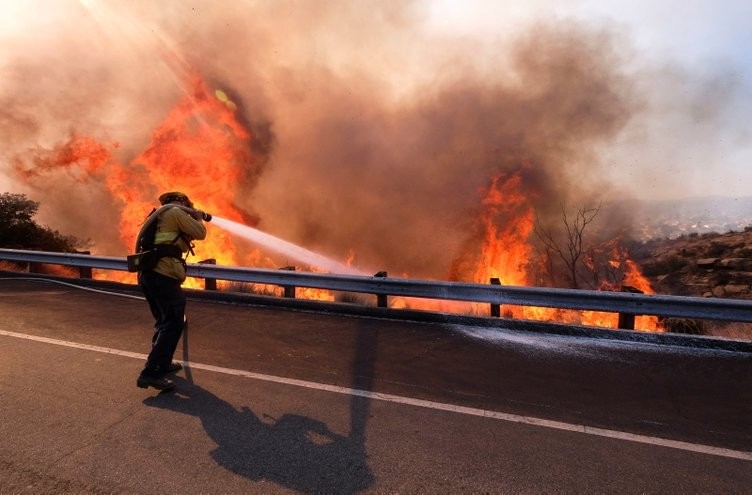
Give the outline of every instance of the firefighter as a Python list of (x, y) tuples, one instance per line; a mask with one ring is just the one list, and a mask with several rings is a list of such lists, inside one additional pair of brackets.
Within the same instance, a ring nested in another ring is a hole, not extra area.
[[(137, 386), (143, 388), (152, 387), (159, 390), (170, 390), (176, 385), (166, 376), (182, 369), (182, 365), (172, 360), (184, 327), (186, 299), (181, 286), (186, 277), (186, 269), (183, 254), (192, 250), (192, 241), (206, 239), (206, 229), (202, 221), (208, 214), (193, 208), (193, 204), (186, 194), (176, 191), (162, 194), (159, 198), (162, 207), (155, 211), (157, 226), (153, 241), (154, 246), (159, 254), (154, 268), (138, 271), (138, 281), (155, 319), (154, 333), (152, 339), (152, 346), (144, 368), (137, 380)], [(142, 228), (136, 244), (141, 244), (144, 233)]]

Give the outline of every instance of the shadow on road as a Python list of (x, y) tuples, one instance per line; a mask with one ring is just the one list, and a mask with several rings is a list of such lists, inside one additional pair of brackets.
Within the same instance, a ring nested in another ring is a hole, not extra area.
[(367, 489), (374, 481), (367, 464), (362, 439), (342, 436), (331, 431), (323, 422), (295, 414), (286, 414), (277, 419), (267, 417), (268, 421), (262, 421), (251, 409), (244, 407), (239, 410), (205, 389), (176, 376), (179, 392), (162, 394), (143, 400), (146, 405), (170, 410), (198, 417), (208, 435), (218, 446), (210, 455), (218, 464), (235, 473), (253, 480), (267, 480), (304, 493), (354, 493)]
[[(353, 395), (351, 402), (351, 431), (347, 437), (333, 432), (321, 421), (295, 414), (286, 414), (277, 419), (266, 416), (262, 420), (247, 406), (240, 410), (193, 382), (189, 366), (185, 366), (186, 378), (174, 377), (178, 392), (164, 393), (145, 399), (144, 404), (198, 417), (208, 435), (218, 446), (210, 455), (218, 464), (235, 473), (253, 480), (267, 480), (304, 493), (356, 493), (367, 489), (374, 484), (374, 477), (368, 465), (365, 447), (365, 434), (370, 406), (370, 398)], [(354, 364), (353, 388), (366, 391), (371, 391), (376, 354), (377, 329), (365, 326), (357, 334)], [(183, 348), (187, 356), (187, 345)]]

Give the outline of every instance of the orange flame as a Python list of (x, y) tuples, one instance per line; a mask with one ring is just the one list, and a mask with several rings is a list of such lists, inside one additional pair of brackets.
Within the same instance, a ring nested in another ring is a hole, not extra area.
[[(32, 164), (26, 164), (18, 158), (13, 165), (14, 170), (17, 175), (26, 180), (32, 180), (41, 176), (62, 172), (75, 182), (82, 183), (88, 182), (91, 178), (105, 176), (111, 166), (113, 159), (109, 148), (90, 137), (73, 134), (67, 142), (52, 151), (40, 154), (34, 158)], [(117, 143), (112, 143), (111, 148), (117, 148)]]
[[(233, 195), (237, 188), (249, 175), (257, 174), (250, 147), (250, 132), (236, 117), (236, 106), (223, 91), (212, 92), (201, 78), (194, 74), (187, 86), (189, 91), (168, 114), (163, 123), (153, 132), (151, 144), (127, 167), (117, 162), (112, 153), (119, 146), (115, 143), (108, 146), (97, 142), (93, 137), (74, 135), (54, 151), (41, 153), (28, 165), (18, 160), (14, 165), (16, 173), (29, 182), (42, 175), (65, 174), (69, 180), (84, 183), (94, 180), (103, 180), (112, 197), (121, 204), (119, 228), (119, 237), (129, 252), (133, 249), (135, 238), (144, 220), (155, 204), (157, 194), (171, 190), (181, 190), (191, 197), (196, 207), (213, 214), (248, 224), (255, 224), (255, 219), (250, 215), (241, 213), (233, 204)], [(209, 223), (210, 232), (206, 240), (196, 245), (197, 259), (214, 258), (219, 264), (234, 265), (238, 262), (235, 246), (226, 232), (213, 228)], [(133, 282), (132, 274), (97, 273), (97, 277)], [(254, 252), (246, 254), (246, 260), (258, 261), (259, 256)], [(197, 281), (188, 281), (187, 286), (199, 286)]]
[[(159, 193), (171, 190), (179, 190), (186, 193), (198, 208), (237, 221), (249, 221), (233, 204), (233, 193), (244, 177), (244, 169), (253, 163), (248, 142), (251, 133), (235, 117), (235, 109), (216, 97), (201, 78), (194, 76), (190, 92), (178, 103), (154, 132), (149, 147), (133, 161), (133, 170), (144, 169), (143, 178)], [(152, 207), (153, 199), (142, 196), (143, 188), (134, 184), (128, 187), (129, 180), (118, 180), (112, 192), (124, 201), (121, 219), (121, 236), (127, 245), (133, 245), (138, 227)], [(230, 265), (237, 264), (236, 250), (228, 234), (217, 229), (212, 229), (206, 240), (196, 244), (197, 258), (215, 258), (219, 264)]]
[[(112, 154), (118, 144), (103, 145), (90, 137), (75, 135), (57, 149), (36, 159), (28, 166), (20, 162), (14, 163), (17, 174), (29, 181), (43, 174), (64, 173), (77, 183), (101, 179), (120, 205), (119, 237), (130, 252), (145, 218), (154, 206), (156, 195), (169, 190), (180, 190), (189, 195), (199, 209), (253, 226), (257, 223), (254, 217), (237, 209), (233, 199), (238, 186), (259, 173), (250, 145), (252, 132), (237, 118), (237, 106), (224, 91), (211, 89), (199, 75), (192, 75), (187, 85), (188, 91), (153, 132), (150, 144), (128, 167), (119, 164)], [(486, 284), (494, 277), (503, 285), (528, 286), (537, 283), (533, 274), (543, 261), (530, 239), (535, 225), (534, 194), (525, 188), (524, 173), (530, 165), (526, 165), (516, 172), (494, 176), (483, 195), (476, 231), (452, 265), (448, 279)], [(213, 258), (218, 264), (274, 267), (273, 262), (256, 251), (243, 253), (241, 260), (230, 235), (209, 225), (208, 239), (196, 244), (196, 259)], [(502, 308), (504, 315), (519, 318), (555, 321), (612, 327), (616, 326), (617, 315), (593, 312), (511, 306)], [(617, 241), (613, 241), (613, 253), (607, 269), (622, 276), (602, 285), (601, 290), (619, 290), (621, 285), (630, 285), (646, 293), (653, 293), (650, 285)], [(393, 298), (393, 306), (459, 312), (488, 313), (488, 305)], [(334, 300), (331, 290), (297, 289), (298, 296), (315, 299)], [(637, 317), (637, 327), (641, 329), (659, 329), (656, 317)], [(133, 282), (133, 275), (105, 272), (96, 277)], [(202, 282), (189, 279), (185, 285), (199, 288)], [(592, 271), (596, 269), (593, 259), (584, 259)], [(282, 289), (276, 288), (271, 291), (279, 296)], [(356, 255), (351, 250), (349, 264)]]
[[(536, 279), (532, 274), (543, 262), (542, 256), (536, 252), (531, 237), (534, 230), (534, 209), (531, 202), (535, 195), (524, 193), (523, 168), (513, 173), (494, 177), (484, 195), (482, 202), (483, 209), (477, 222), (479, 233), (468, 242), (465, 249), (455, 261), (450, 272), (449, 279), (485, 284), (496, 278), (501, 285), (532, 286)], [(577, 311), (536, 307), (505, 306), (501, 312), (508, 317), (617, 328), (618, 314), (589, 311)], [(612, 277), (621, 279), (619, 284), (605, 282), (601, 285), (600, 290), (619, 290), (622, 285), (632, 286), (645, 293), (653, 293), (649, 283), (629, 257), (627, 252), (615, 238), (608, 244), (612, 245), (612, 259), (607, 264)], [(400, 300), (400, 306), (426, 309), (458, 312), (463, 307), (463, 303), (411, 301)], [(649, 316), (637, 316), (634, 328), (641, 330), (661, 330), (657, 317)], [(472, 304), (470, 311), (476, 314), (489, 314), (489, 305)], [(594, 259), (586, 258), (583, 262), (592, 270), (596, 270)]]

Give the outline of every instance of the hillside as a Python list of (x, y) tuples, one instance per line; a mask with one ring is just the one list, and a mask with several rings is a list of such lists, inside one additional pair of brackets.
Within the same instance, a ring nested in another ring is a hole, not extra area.
[(647, 201), (629, 200), (615, 201), (605, 205), (605, 209), (630, 212), (633, 223), (633, 233), (641, 241), (662, 238), (675, 238), (692, 234), (710, 234), (744, 230), (748, 226), (752, 225), (752, 196), (728, 198), (720, 197), (688, 198), (675, 200), (661, 200)]
[[(752, 226), (740, 232), (714, 233), (702, 234), (694, 233), (673, 238), (655, 239), (632, 246), (633, 258), (650, 282), (656, 293), (663, 294), (702, 297), (717, 297), (752, 300)], [(706, 321), (673, 319), (666, 322), (667, 329), (674, 332), (747, 339), (752, 339), (752, 324), (711, 322)]]
[[(630, 247), (631, 255), (651, 284), (656, 293), (671, 295), (726, 298), (752, 300), (752, 197), (706, 197), (651, 201), (622, 200), (610, 203), (605, 207), (629, 212), (634, 227), (632, 231), (636, 240)], [(669, 331), (747, 339), (752, 339), (752, 324), (712, 322), (699, 320), (673, 320), (664, 322)]]
[(650, 240), (633, 247), (633, 257), (658, 293), (704, 297), (724, 297), (744, 299), (752, 299), (752, 226), (741, 232), (716, 233), (683, 235), (674, 239)]

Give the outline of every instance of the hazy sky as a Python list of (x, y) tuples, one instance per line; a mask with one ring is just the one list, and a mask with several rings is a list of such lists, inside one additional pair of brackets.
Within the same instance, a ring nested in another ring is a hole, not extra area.
[(718, 65), (728, 64), (728, 70), (739, 71), (741, 77), (748, 77), (752, 68), (752, 56), (749, 51), (752, 41), (750, 22), (752, 15), (752, 3), (744, 0), (558, 0), (495, 1), (491, 0), (429, 0), (432, 22), (437, 28), (464, 36), (475, 36), (491, 39), (525, 27), (528, 23), (541, 19), (580, 19), (586, 22), (624, 31), (639, 52), (640, 57), (646, 57), (658, 63), (679, 63), (694, 71), (701, 73)]
[(640, 73), (652, 73), (650, 77), (636, 78), (644, 93), (656, 92), (650, 117), (638, 119), (604, 149), (604, 159), (611, 162), (614, 179), (632, 185), (635, 195), (646, 198), (714, 195), (733, 196), (749, 196), (752, 179), (752, 88), (752, 2), (745, 0), (534, 0), (525, 1), (434, 0), (432, 4), (432, 23), (439, 29), (455, 35), (493, 40), (524, 29), (531, 23), (544, 19), (564, 20), (574, 19), (621, 34), (634, 51), (630, 69)]
[[(715, 194), (734, 196), (749, 195), (747, 184), (752, 180), (752, 57), (748, 48), (752, 46), (752, 2), (725, 0), (522, 0), (518, 1), (447, 0), (363, 2), (344, 2), (347, 11), (362, 7), (363, 15), (370, 15), (368, 5), (392, 6), (383, 10), (408, 11), (408, 19), (386, 19), (402, 29), (369, 32), (366, 40), (361, 30), (327, 20), (337, 2), (312, 0), (282, 2), (287, 8), (320, 6), (328, 14), (309, 19), (312, 25), (322, 20), (323, 29), (306, 32), (324, 50), (335, 35), (344, 40), (340, 60), (330, 50), (330, 71), (361, 66), (363, 74), (376, 73), (375, 64), (393, 64), (388, 83), (410, 89), (414, 76), (425, 82), (429, 69), (437, 80), (446, 66), (433, 59), (423, 72), (410, 63), (424, 47), (404, 46), (404, 53), (396, 48), (402, 40), (414, 42), (409, 33), (424, 37), (425, 46), (440, 40), (441, 48), (451, 52), (452, 39), (464, 48), (463, 55), (479, 73), (503, 72), (503, 54), (512, 40), (541, 21), (551, 24), (574, 22), (612, 34), (622, 48), (623, 71), (630, 76), (640, 109), (619, 132), (597, 146), (604, 176), (638, 197), (673, 197)], [(90, 23), (76, 24), (84, 12), (96, 17), (100, 0), (0, 0), (0, 97), (6, 112), (7, 102), (25, 102), (26, 115), (0, 116), (4, 153), (0, 152), (0, 188), (11, 188), (7, 164), (11, 156), (46, 138), (48, 144), (56, 132), (69, 131), (78, 123), (64, 121), (75, 110), (53, 111), (27, 136), (28, 142), (7, 130), (51, 109), (52, 100), (66, 92), (39, 86), (37, 95), (19, 94), (20, 83), (9, 86), (7, 74), (18, 75), (17, 68), (47, 63), (60, 85), (78, 84), (78, 79), (66, 73), (68, 64), (81, 64), (89, 55), (100, 63), (111, 41), (124, 33), (124, 24), (111, 28), (101, 21), (102, 43), (94, 35)], [(147, 26), (162, 26), (175, 37), (177, 22), (171, 18), (171, 10), (236, 9), (245, 13), (234, 18), (251, 26), (259, 22), (294, 30), (283, 15), (266, 16), (278, 2), (236, 0), (223, 3), (169, 0), (158, 2), (112, 2), (119, 8), (131, 8), (133, 16), (143, 16), (145, 31), (159, 37), (158, 31)], [(143, 128), (125, 130), (122, 126), (109, 134), (114, 140), (142, 142), (149, 138)], [(202, 26), (222, 14), (193, 17), (190, 36), (209, 36)], [(104, 125), (130, 115), (119, 106), (107, 105), (118, 110), (98, 115)], [(117, 101), (133, 98), (137, 91), (131, 87), (129, 93), (91, 93), (91, 98), (106, 97)], [(119, 51), (111, 58), (112, 68), (128, 69), (122, 46), (114, 45)], [(227, 45), (239, 61), (249, 56), (245, 45)], [(164, 84), (151, 84), (153, 98), (171, 94)], [(287, 60), (290, 70), (308, 70), (300, 58)], [(294, 56), (309, 56), (314, 49), (309, 46)], [(381, 44), (395, 45), (381, 53), (373, 49)], [(107, 69), (99, 67), (97, 73), (107, 80)], [(135, 71), (125, 71), (127, 79), (139, 77)], [(79, 38), (71, 50), (67, 38)], [(207, 38), (202, 47), (216, 42), (216, 38)], [(212, 30), (211, 36), (223, 36), (222, 31)], [(260, 80), (254, 84), (274, 83)]]

